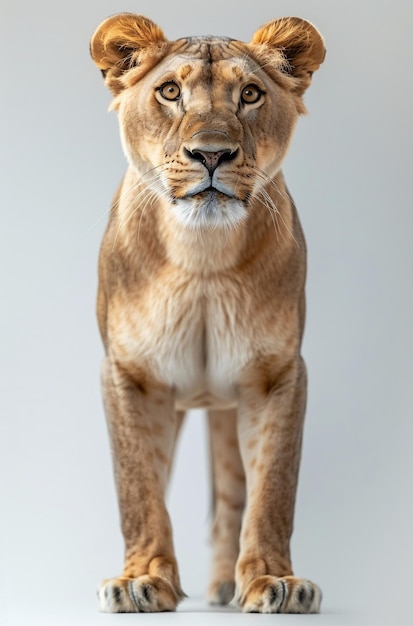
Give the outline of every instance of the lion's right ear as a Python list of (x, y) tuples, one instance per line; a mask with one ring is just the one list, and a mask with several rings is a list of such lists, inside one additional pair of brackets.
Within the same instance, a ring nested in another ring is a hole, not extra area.
[(149, 48), (159, 47), (167, 41), (161, 29), (150, 20), (143, 16), (129, 13), (122, 13), (110, 17), (103, 21), (92, 36), (90, 47), (91, 56), (105, 78), (108, 85), (114, 93), (119, 93), (122, 87), (118, 79), (127, 71), (139, 63), (143, 52)]

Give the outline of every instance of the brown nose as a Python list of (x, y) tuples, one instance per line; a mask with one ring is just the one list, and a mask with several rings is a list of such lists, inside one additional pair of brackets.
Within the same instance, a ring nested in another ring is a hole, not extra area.
[(185, 149), (186, 156), (191, 159), (200, 161), (207, 169), (211, 176), (217, 167), (222, 163), (226, 161), (232, 161), (236, 156), (238, 151), (236, 149), (233, 153), (230, 148), (211, 152), (195, 148), (191, 150)]

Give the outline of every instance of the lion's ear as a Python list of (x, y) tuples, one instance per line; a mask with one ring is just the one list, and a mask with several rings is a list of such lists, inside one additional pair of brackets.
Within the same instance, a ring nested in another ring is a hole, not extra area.
[[(103, 21), (92, 36), (90, 47), (91, 56), (103, 75), (113, 80), (138, 63), (140, 55), (145, 49), (161, 45), (167, 41), (161, 29), (150, 20), (142, 16), (129, 13), (122, 13), (110, 17)], [(107, 81), (111, 89), (110, 81)]]
[(277, 50), (283, 54), (285, 61), (284, 71), (303, 81), (302, 91), (308, 86), (313, 72), (318, 69), (325, 57), (326, 51), (323, 38), (317, 29), (308, 21), (295, 17), (275, 19), (262, 27), (254, 34), (251, 44), (263, 45)]

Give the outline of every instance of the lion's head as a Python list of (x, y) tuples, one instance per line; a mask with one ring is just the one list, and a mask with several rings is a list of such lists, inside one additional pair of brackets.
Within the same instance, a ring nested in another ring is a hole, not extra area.
[(91, 54), (115, 97), (112, 106), (118, 110), (122, 142), (129, 163), (157, 198), (167, 202), (179, 222), (189, 227), (230, 227), (246, 219), (253, 199), (266, 193), (265, 189), (280, 169), (298, 116), (305, 111), (301, 97), (310, 82), (312, 74), (324, 60), (325, 50), (322, 37), (311, 23), (298, 18), (284, 18), (272, 21), (258, 30), (249, 44), (226, 38), (204, 37), (186, 38), (171, 42), (166, 39), (161, 29), (145, 17), (131, 14), (121, 14), (109, 18), (100, 25), (91, 40)]

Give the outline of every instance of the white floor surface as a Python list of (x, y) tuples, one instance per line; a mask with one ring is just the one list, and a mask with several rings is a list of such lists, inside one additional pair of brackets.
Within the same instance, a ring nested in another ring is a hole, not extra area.
[(72, 612), (68, 611), (45, 613), (16, 613), (3, 616), (4, 621), (0, 621), (2, 626), (126, 626), (134, 624), (141, 626), (167, 626), (171, 625), (204, 626), (253, 626), (272, 624), (279, 626), (336, 626), (369, 626), (374, 624), (379, 626), (379, 621), (361, 613), (342, 612), (325, 607), (320, 615), (272, 615), (242, 614), (238, 609), (231, 607), (210, 607), (201, 599), (188, 598), (179, 607), (177, 613), (145, 614), (126, 614), (112, 615), (100, 613), (92, 607), (82, 612)]

